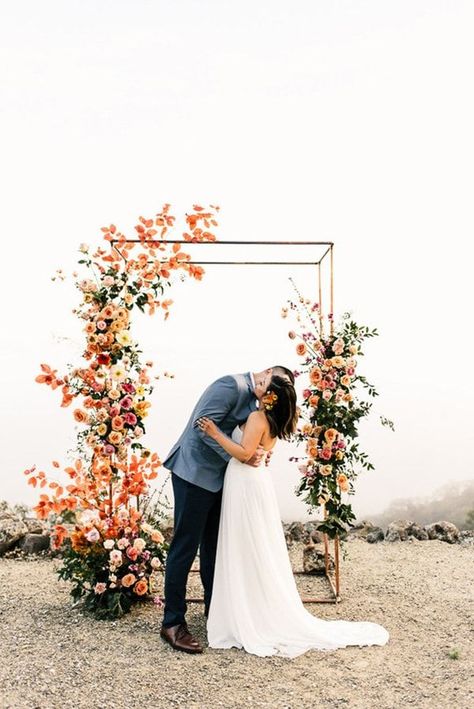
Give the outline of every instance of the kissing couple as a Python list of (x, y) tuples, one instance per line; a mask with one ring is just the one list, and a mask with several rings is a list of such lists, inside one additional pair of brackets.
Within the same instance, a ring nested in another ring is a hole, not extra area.
[(162, 465), (171, 471), (174, 496), (174, 534), (167, 557), (164, 584), (165, 606), (160, 636), (175, 649), (190, 653), (203, 653), (203, 646), (190, 632), (186, 620), (186, 586), (189, 572), (199, 549), (200, 573), (203, 586), (208, 643), (211, 648), (238, 648), (259, 656), (278, 655), (291, 658), (310, 650), (333, 650), (350, 645), (384, 645), (389, 637), (388, 631), (377, 623), (318, 619), (305, 609), (296, 586), (288, 554), (272, 476), (271, 453), (278, 439), (289, 440), (297, 428), (298, 412), (293, 372), (284, 366), (274, 366), (257, 373), (250, 372), (223, 376), (210, 384), (200, 397), (181, 436)]

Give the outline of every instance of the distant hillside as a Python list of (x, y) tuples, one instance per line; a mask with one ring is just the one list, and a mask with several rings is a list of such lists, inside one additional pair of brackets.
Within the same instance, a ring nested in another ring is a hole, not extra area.
[(474, 480), (455, 482), (444, 485), (429, 497), (425, 498), (411, 498), (394, 500), (383, 512), (377, 515), (366, 515), (370, 521), (383, 527), (388, 525), (392, 521), (398, 519), (407, 519), (412, 520), (422, 525), (429, 524), (441, 520), (446, 520), (452, 522), (460, 529), (474, 529)]

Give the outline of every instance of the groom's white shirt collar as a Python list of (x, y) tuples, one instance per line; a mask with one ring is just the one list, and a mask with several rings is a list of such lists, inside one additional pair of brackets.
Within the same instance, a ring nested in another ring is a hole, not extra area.
[[(253, 372), (250, 372), (250, 376), (252, 387), (254, 393), (255, 395), (255, 389), (256, 385)], [(259, 402), (257, 398), (257, 407), (259, 407)]]

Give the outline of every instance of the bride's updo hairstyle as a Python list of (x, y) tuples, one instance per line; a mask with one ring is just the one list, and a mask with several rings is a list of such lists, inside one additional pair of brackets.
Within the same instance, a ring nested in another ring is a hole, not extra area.
[(293, 385), (286, 379), (277, 375), (273, 375), (266, 393), (262, 398), (260, 403), (260, 407), (264, 412), (270, 424), (270, 432), (272, 437), (277, 437), (280, 439), (289, 440), (296, 429), (298, 417), (296, 402), (296, 393)]

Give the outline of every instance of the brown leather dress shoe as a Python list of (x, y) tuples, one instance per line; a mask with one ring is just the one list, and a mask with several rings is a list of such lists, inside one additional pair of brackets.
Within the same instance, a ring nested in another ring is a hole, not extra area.
[(161, 627), (160, 636), (175, 649), (190, 653), (203, 653), (203, 648), (197, 640), (193, 637), (188, 628), (186, 622), (180, 624), (166, 628), (167, 627)]

